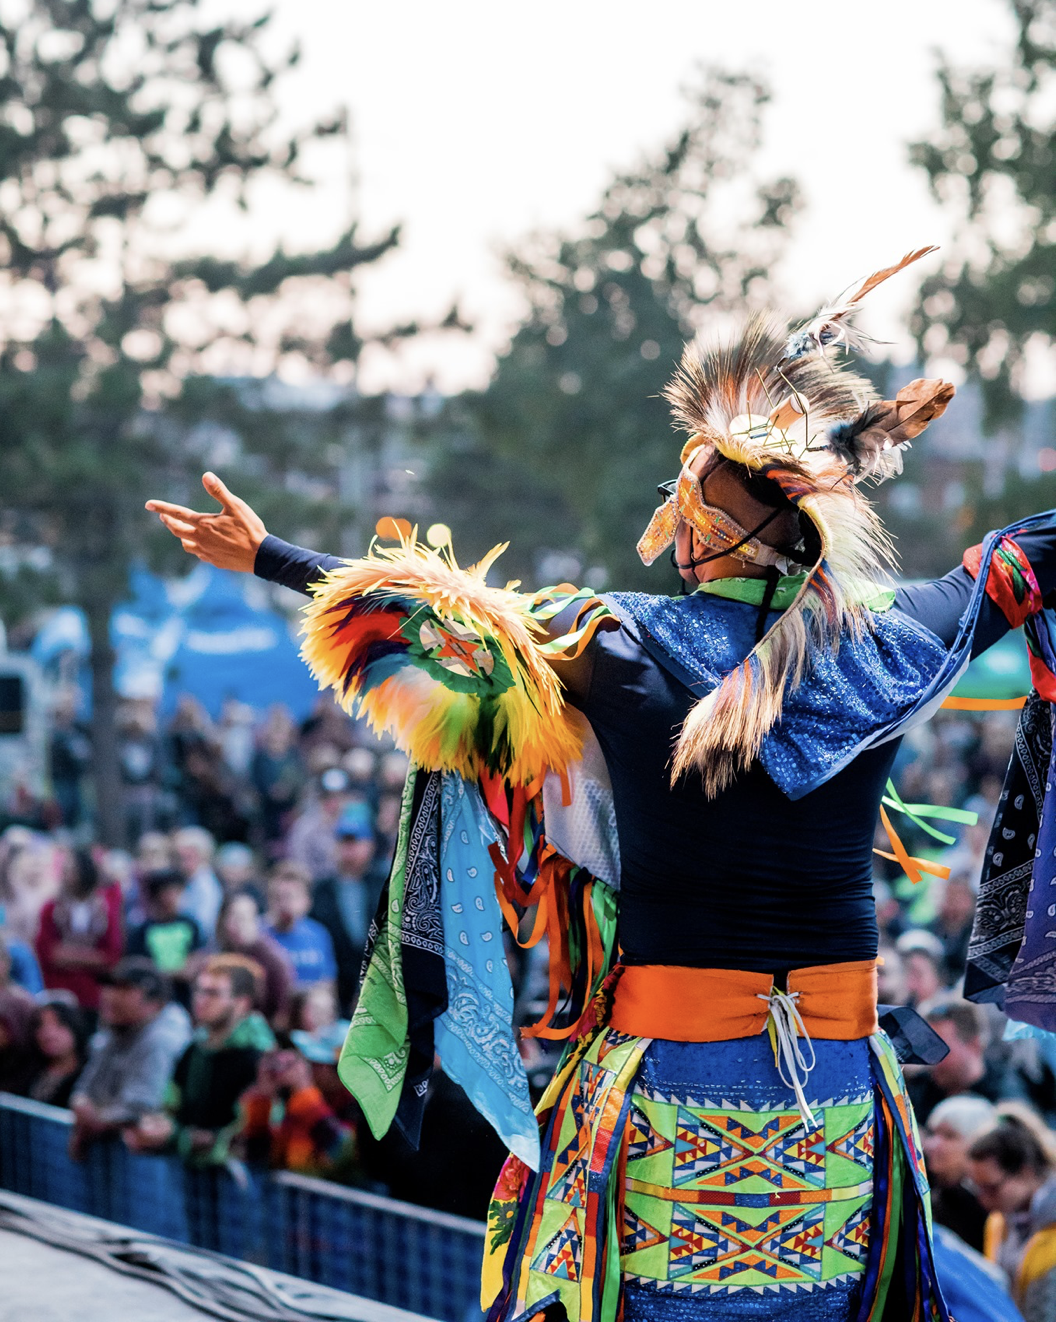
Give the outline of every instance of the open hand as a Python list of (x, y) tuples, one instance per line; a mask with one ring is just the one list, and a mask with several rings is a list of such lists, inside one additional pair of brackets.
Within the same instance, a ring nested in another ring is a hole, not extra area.
[(199, 513), (181, 506), (158, 500), (149, 500), (145, 509), (156, 513), (169, 531), (179, 539), (184, 549), (198, 558), (219, 568), (245, 572), (253, 572), (257, 550), (267, 534), (264, 524), (254, 510), (244, 501), (233, 495), (215, 474), (207, 471), (202, 477), (203, 486), (223, 507), (219, 513)]

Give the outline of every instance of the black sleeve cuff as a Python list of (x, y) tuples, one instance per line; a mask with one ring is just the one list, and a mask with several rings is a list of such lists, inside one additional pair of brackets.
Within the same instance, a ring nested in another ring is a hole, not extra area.
[(254, 575), (266, 580), (277, 583), (307, 595), (309, 586), (325, 572), (338, 567), (343, 563), (339, 558), (316, 552), (290, 544), (272, 535), (267, 535), (258, 548), (254, 565)]

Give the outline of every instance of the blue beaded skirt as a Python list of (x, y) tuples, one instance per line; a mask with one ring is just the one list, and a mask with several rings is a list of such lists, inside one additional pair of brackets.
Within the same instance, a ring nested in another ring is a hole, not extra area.
[(778, 1074), (769, 1033), (719, 1043), (683, 1043), (636, 1037), (602, 1026), (571, 1053), (539, 1106), (542, 1158), (537, 1172), (511, 1155), (500, 1179), (489, 1215), (485, 1268), (487, 1322), (730, 1322), (745, 1318), (781, 1322), (950, 1322), (937, 1277), (930, 1228), (928, 1185), (912, 1113), (893, 1046), (883, 1033), (848, 1042), (817, 1040), (800, 1100)]

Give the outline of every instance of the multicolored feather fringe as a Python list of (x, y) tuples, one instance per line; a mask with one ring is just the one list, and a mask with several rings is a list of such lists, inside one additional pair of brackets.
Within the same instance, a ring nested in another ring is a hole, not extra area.
[(325, 576), (305, 612), (301, 653), (321, 687), (331, 687), (345, 710), (362, 712), (375, 730), (388, 731), (415, 764), (428, 770), (455, 772), (475, 782), (483, 774), (498, 775), (515, 785), (528, 785), (550, 770), (560, 772), (579, 755), (579, 739), (566, 717), (559, 682), (546, 659), (542, 625), (532, 617), (533, 598), (508, 588), (488, 587), (485, 575), (506, 545), (496, 547), (476, 565), (462, 570), (448, 549), (439, 552), (418, 543), (413, 535), (395, 547), (373, 547), (365, 558), (350, 561)]

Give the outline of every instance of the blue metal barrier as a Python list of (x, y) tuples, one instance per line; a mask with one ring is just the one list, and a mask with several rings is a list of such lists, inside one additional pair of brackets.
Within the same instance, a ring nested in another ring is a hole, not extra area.
[(190, 1170), (174, 1157), (134, 1154), (116, 1140), (91, 1144), (85, 1162), (73, 1162), (66, 1151), (72, 1119), (70, 1112), (0, 1092), (0, 1188), (179, 1241), (210, 1249), (447, 1322), (476, 1322), (480, 1317), (478, 1297), (485, 1226), (476, 1222), (291, 1173), (260, 1174), (237, 1164), (223, 1169)]

